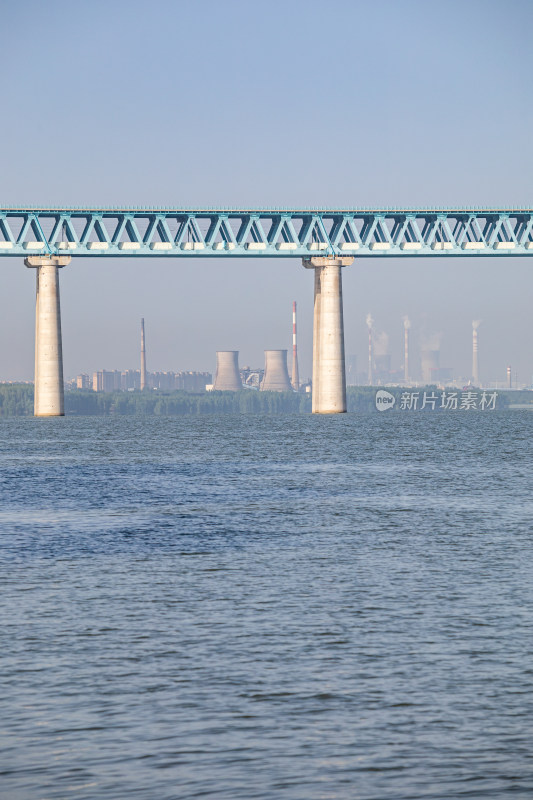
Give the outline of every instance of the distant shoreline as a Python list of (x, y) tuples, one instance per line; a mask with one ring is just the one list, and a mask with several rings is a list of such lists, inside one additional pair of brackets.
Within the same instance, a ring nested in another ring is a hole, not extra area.
[[(311, 412), (311, 397), (309, 393), (282, 392), (260, 392), (247, 389), (239, 392), (215, 392), (190, 393), (183, 391), (145, 391), (104, 393), (84, 390), (74, 390), (65, 393), (65, 412), (67, 416), (170, 416), (224, 414), (303, 414)], [(434, 386), (418, 387), (384, 387), (348, 386), (347, 391), (347, 413), (376, 413), (376, 392), (384, 389), (396, 398), (395, 406), (390, 413), (411, 413), (441, 412), (440, 399), (443, 390)], [(0, 418), (33, 416), (33, 385), (25, 383), (0, 384)], [(496, 410), (533, 410), (533, 392), (497, 390)], [(402, 410), (401, 397), (405, 392), (418, 394), (418, 406), (411, 410)], [(434, 404), (434, 408), (422, 409), (424, 393), (434, 393), (439, 399)], [(463, 391), (447, 388), (446, 393), (457, 391), (460, 397)], [(465, 413), (459, 409), (444, 413)], [(481, 397), (482, 389), (472, 389)]]

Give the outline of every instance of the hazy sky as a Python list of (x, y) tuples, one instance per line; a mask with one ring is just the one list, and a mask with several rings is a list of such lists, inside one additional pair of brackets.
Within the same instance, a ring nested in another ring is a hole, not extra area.
[[(532, 0), (366, 0), (179, 1), (97, 0), (78, 2), (7, 0), (2, 5), (1, 204), (233, 206), (533, 204), (533, 107)], [(143, 260), (75, 258), (61, 274), (65, 374), (139, 366), (139, 318), (146, 318), (149, 369), (213, 369), (216, 349), (240, 349), (242, 364), (261, 365), (264, 349), (291, 346), (291, 302), (299, 301), (301, 375), (310, 375), (313, 279), (297, 260)], [(362, 368), (366, 346), (365, 315), (371, 311), (377, 328), (389, 334), (394, 366), (400, 366), (404, 313), (411, 317), (413, 344), (422, 333), (443, 332), (441, 364), (470, 374), (471, 319), (479, 319), (481, 377), (504, 379), (508, 362), (525, 382), (533, 375), (532, 318), (533, 258), (403, 259), (360, 259), (344, 271), (346, 353), (357, 353)], [(0, 379), (33, 377), (34, 275), (19, 258), (0, 258)]]

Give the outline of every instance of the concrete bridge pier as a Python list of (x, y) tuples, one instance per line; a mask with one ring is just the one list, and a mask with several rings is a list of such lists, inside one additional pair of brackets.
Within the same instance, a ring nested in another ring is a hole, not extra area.
[(35, 339), (34, 416), (64, 416), (64, 393), (59, 281), (58, 269), (69, 264), (72, 259), (68, 256), (45, 255), (47, 256), (31, 256), (25, 259), (25, 265), (30, 268), (36, 268), (36, 316)]
[(304, 267), (315, 270), (313, 343), (312, 412), (321, 414), (340, 413), (346, 412), (346, 389), (341, 268), (353, 263), (353, 257), (324, 256), (308, 258), (303, 260)]

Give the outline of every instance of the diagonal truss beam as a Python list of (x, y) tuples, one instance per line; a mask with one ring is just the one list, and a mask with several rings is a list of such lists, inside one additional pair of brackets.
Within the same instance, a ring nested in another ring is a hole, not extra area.
[(365, 209), (188, 209), (140, 208), (105, 209), (0, 207), (0, 256), (74, 251), (74, 255), (100, 257), (119, 256), (188, 256), (308, 257), (311, 251), (320, 251), (324, 255), (352, 254), (364, 257), (483, 255), (533, 255), (533, 208)]

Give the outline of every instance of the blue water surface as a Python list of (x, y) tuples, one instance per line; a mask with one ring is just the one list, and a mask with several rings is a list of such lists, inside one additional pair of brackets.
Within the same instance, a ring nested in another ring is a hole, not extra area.
[(3, 612), (1, 633), (0, 794), (9, 800), (93, 799), (203, 800), (441, 800), (533, 797), (533, 556), (533, 415), (528, 412), (308, 416), (109, 417), (1, 420), (0, 425), (0, 575)]

